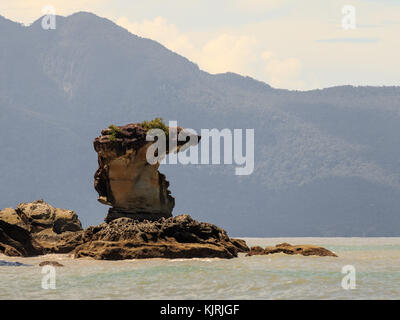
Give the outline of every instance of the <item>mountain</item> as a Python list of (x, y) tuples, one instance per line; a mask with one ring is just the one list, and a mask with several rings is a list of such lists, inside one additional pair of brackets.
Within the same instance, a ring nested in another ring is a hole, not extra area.
[(233, 166), (221, 165), (206, 166), (161, 165), (161, 170), (170, 182), (172, 194), (176, 199), (175, 214), (189, 213), (196, 219), (218, 224), (234, 236), (400, 236), (400, 87), (363, 87), (343, 86), (311, 91), (292, 91), (273, 88), (262, 82), (233, 73), (212, 75), (199, 69), (197, 65), (152, 40), (136, 36), (108, 20), (90, 13), (80, 12), (67, 17), (57, 16), (57, 29), (43, 31), (40, 19), (27, 27), (0, 16), (0, 178), (0, 208), (14, 207), (19, 203), (43, 198), (54, 206), (75, 210), (85, 226), (100, 223), (106, 214), (107, 207), (96, 202), (97, 194), (93, 187), (93, 176), (97, 166), (97, 157), (91, 142), (111, 123), (118, 125), (161, 117), (165, 120), (178, 120), (178, 125), (199, 130), (203, 128), (255, 128), (255, 171), (250, 176), (235, 176)]

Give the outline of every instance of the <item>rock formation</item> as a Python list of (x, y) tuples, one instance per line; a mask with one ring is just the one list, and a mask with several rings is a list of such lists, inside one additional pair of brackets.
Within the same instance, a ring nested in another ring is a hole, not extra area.
[[(21, 203), (16, 209), (8, 208), (0, 212), (0, 251), (8, 255), (17, 255), (26, 256), (50, 253), (70, 253), (77, 257), (91, 257), (97, 259), (168, 258), (182, 258), (209, 257), (232, 258), (237, 256), (239, 252), (248, 252), (248, 247), (243, 240), (229, 238), (224, 230), (211, 224), (197, 222), (188, 215), (172, 216), (174, 200), (168, 189), (169, 184), (164, 175), (158, 171), (159, 162), (152, 164), (147, 161), (146, 153), (154, 141), (145, 141), (149, 128), (146, 123), (121, 126), (112, 126), (102, 131), (102, 135), (94, 140), (94, 147), (98, 155), (99, 167), (95, 174), (95, 189), (99, 192), (99, 202), (112, 206), (103, 224), (83, 230), (76, 214), (72, 211), (55, 208), (41, 200), (30, 203)], [(198, 143), (200, 137), (194, 135), (180, 127), (167, 129), (162, 122), (157, 122), (168, 134), (165, 150), (155, 150), (159, 159), (171, 152), (178, 152)]]
[(56, 261), (43, 261), (39, 263), (39, 266), (43, 266), (41, 267), (48, 265), (57, 267), (61, 267), (65, 266), (60, 263)]
[[(6, 209), (0, 212), (0, 252), (10, 256), (33, 256), (50, 253), (69, 253), (76, 258), (85, 257), (91, 257), (95, 259), (114, 260), (140, 258), (200, 258), (209, 257), (230, 258), (237, 257), (239, 252), (248, 252), (248, 247), (243, 240), (229, 238), (225, 230), (219, 228), (212, 224), (194, 221), (189, 215), (183, 215), (151, 221), (146, 220), (140, 221), (124, 217), (82, 230), (78, 217), (73, 211), (57, 209), (40, 199), (31, 203), (21, 203), (16, 209)], [(59, 222), (62, 218), (63, 223)]]
[(90, 227), (85, 230), (83, 236), (83, 244), (77, 247), (74, 252), (75, 257), (91, 257), (97, 259), (112, 260), (149, 258), (204, 258), (208, 257), (229, 258), (237, 257), (238, 252), (247, 252), (248, 248), (243, 240), (232, 239), (227, 236), (226, 231), (208, 223), (201, 223), (194, 220), (188, 215), (181, 215), (154, 221), (139, 221), (127, 218), (120, 218), (94, 227)]
[[(82, 230), (81, 222), (73, 211), (55, 208), (42, 200), (19, 204), (16, 209), (8, 208), (0, 211), (0, 253), (11, 256), (31, 256), (52, 253), (69, 253), (77, 258), (86, 257), (108, 260), (151, 258), (204, 258), (208, 257), (229, 258), (237, 257), (239, 252), (248, 252), (249, 256), (254, 255), (278, 253), (329, 256), (337, 256), (325, 248), (308, 245), (295, 246), (285, 243), (266, 248), (256, 247), (249, 249), (243, 240), (229, 238), (225, 230), (208, 223), (195, 221), (188, 215), (171, 216), (175, 201), (168, 189), (169, 184), (164, 175), (158, 171), (159, 163), (151, 164), (147, 161), (146, 154), (154, 141), (146, 141), (149, 123), (112, 126), (102, 131), (102, 135), (94, 140), (94, 147), (98, 155), (99, 167), (95, 174), (95, 188), (99, 194), (99, 201), (111, 206), (104, 223)], [(160, 119), (156, 119), (156, 124), (169, 134), (165, 150), (156, 155), (162, 157), (171, 152), (178, 152), (198, 143), (199, 138), (179, 127), (167, 129)], [(40, 265), (60, 265), (53, 261), (44, 261)], [(180, 142), (178, 137), (182, 132), (187, 139)]]
[(10, 256), (32, 256), (39, 255), (44, 253), (42, 248), (32, 237), (31, 233), (25, 229), (20, 227), (17, 225), (8, 223), (0, 219), (0, 253)]
[[(49, 252), (62, 253), (70, 251), (71, 245), (64, 244), (68, 248), (63, 248), (63, 241), (66, 242), (65, 238), (72, 238), (76, 236), (76, 232), (82, 231), (82, 226), (75, 212), (63, 209), (55, 208), (42, 200), (38, 200), (31, 203), (22, 203), (18, 205), (16, 209), (8, 208), (0, 211), (0, 251), (7, 255), (20, 256), (29, 256), (47, 253)], [(57, 242), (57, 246), (53, 245)]]
[(73, 232), (82, 230), (82, 226), (77, 215), (74, 211), (64, 209), (56, 208), (47, 203), (43, 200), (38, 200), (31, 203), (22, 203), (17, 206), (15, 210), (11, 208), (7, 208), (0, 212), (0, 219), (10, 223), (15, 223), (19, 226), (27, 230), (33, 234), (45, 234), (49, 235), (56, 234), (60, 234), (69, 231)]
[(282, 243), (275, 246), (276, 247), (269, 246), (264, 249), (259, 246), (251, 247), (249, 251), (246, 256), (259, 255), (265, 255), (279, 253), (283, 253), (291, 255), (298, 254), (305, 256), (309, 256), (313, 255), (320, 256), (328, 256), (337, 257), (337, 255), (329, 250), (322, 247), (317, 246), (313, 245), (291, 245), (287, 243)]
[(150, 258), (203, 258), (207, 257), (230, 258), (237, 257), (239, 252), (248, 252), (247, 256), (273, 254), (277, 253), (324, 256), (337, 256), (332, 252), (322, 247), (311, 245), (291, 245), (287, 243), (277, 244), (276, 246), (263, 248), (258, 246), (249, 249), (244, 240), (229, 238), (226, 231), (212, 224), (195, 221), (188, 215), (179, 215), (175, 217), (163, 218), (153, 221), (141, 221), (123, 217), (82, 230), (80, 221), (73, 211), (55, 208), (42, 200), (29, 203), (22, 203), (15, 209), (7, 208), (0, 212), (0, 253), (11, 256), (33, 256), (50, 253), (69, 253), (76, 258), (89, 257), (96, 259), (111, 260)]
[[(169, 184), (164, 175), (158, 171), (159, 163), (153, 165), (148, 163), (146, 157), (147, 150), (154, 142), (146, 140), (147, 129), (140, 124), (130, 124), (123, 126), (112, 126), (101, 131), (101, 135), (94, 140), (94, 148), (98, 155), (98, 163), (99, 167), (95, 174), (95, 188), (99, 194), (98, 200), (102, 203), (112, 206), (105, 220), (107, 222), (117, 218), (124, 217), (133, 218), (137, 220), (157, 220), (163, 217), (167, 218), (172, 216), (172, 212), (175, 202), (168, 189)], [(178, 141), (177, 137), (184, 129), (177, 127), (169, 131), (169, 139), (175, 143), (170, 146), (167, 139), (165, 154), (172, 152), (177, 152), (189, 141), (194, 141), (189, 138), (185, 141)], [(189, 132), (184, 133), (190, 136)]]

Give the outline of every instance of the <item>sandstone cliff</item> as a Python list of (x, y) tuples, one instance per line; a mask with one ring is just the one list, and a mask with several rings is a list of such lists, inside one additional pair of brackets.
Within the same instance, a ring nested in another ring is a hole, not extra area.
[[(96, 172), (94, 186), (99, 195), (98, 200), (102, 203), (112, 206), (106, 218), (107, 222), (120, 217), (127, 217), (139, 220), (157, 220), (163, 217), (171, 217), (175, 202), (168, 189), (169, 184), (164, 175), (158, 171), (159, 163), (153, 165), (148, 163), (146, 157), (147, 150), (153, 142), (146, 140), (147, 128), (137, 123), (123, 126), (111, 126), (101, 131), (101, 135), (94, 140), (94, 148), (98, 155), (98, 163), (99, 167)], [(169, 138), (175, 142), (176, 147), (169, 146), (168, 138), (165, 153), (178, 152), (185, 145), (186, 141), (178, 141), (177, 136), (185, 129), (178, 127), (171, 131)]]

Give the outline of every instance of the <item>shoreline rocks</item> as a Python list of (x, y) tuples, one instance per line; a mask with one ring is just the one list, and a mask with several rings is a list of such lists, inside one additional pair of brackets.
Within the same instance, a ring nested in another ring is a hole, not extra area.
[(41, 199), (42, 200), (37, 200), (30, 203), (20, 203), (15, 209), (11, 208), (7, 208), (1, 211), (0, 212), (0, 219), (5, 222), (22, 228), (33, 234), (60, 234), (68, 231), (73, 232), (82, 230), (82, 225), (74, 211), (65, 209), (55, 208)]
[[(128, 218), (120, 218), (95, 226), (91, 226), (84, 230), (66, 231), (59, 233), (54, 232), (54, 225), (46, 224), (46, 228), (40, 230), (33, 228), (30, 223), (19, 227), (20, 221), (13, 215), (14, 225), (4, 222), (3, 218), (11, 221), (9, 217), (10, 209), (5, 214), (3, 209), (0, 213), (0, 252), (10, 256), (34, 256), (52, 253), (70, 253), (74, 258), (90, 257), (95, 259), (110, 260), (155, 258), (232, 258), (237, 257), (239, 252), (245, 252), (249, 250), (244, 240), (229, 238), (226, 231), (212, 224), (194, 220), (188, 215), (179, 215), (174, 217), (158, 219), (157, 221), (141, 221)], [(48, 218), (48, 209), (56, 209), (41, 200), (23, 206), (27, 215), (43, 219), (44, 216)], [(41, 209), (45, 211), (43, 216), (38, 210), (39, 203)], [(72, 215), (72, 221), (76, 222), (77, 216)], [(78, 229), (80, 222), (73, 228)], [(58, 221), (57, 218), (50, 221)], [(35, 215), (31, 214), (34, 210)]]
[[(136, 220), (126, 217), (116, 218), (109, 222), (105, 222), (97, 226), (91, 226), (83, 230), (77, 216), (73, 211), (55, 208), (41, 200), (20, 204), (15, 210), (10, 208), (0, 211), (0, 252), (8, 256), (19, 256), (24, 257), (37, 256), (52, 253), (67, 253), (76, 258), (82, 258), (87, 257), (100, 260), (142, 259), (153, 258), (235, 258), (242, 252), (247, 256), (283, 253), (290, 255), (299, 254), (305, 256), (328, 256), (337, 257), (336, 254), (322, 247), (311, 245), (294, 245), (283, 243), (264, 248), (257, 246), (249, 248), (244, 240), (231, 238), (227, 235), (226, 231), (210, 223), (198, 222), (186, 214), (152, 221), (146, 220)], [(54, 263), (46, 261), (42, 265)]]
[(74, 211), (56, 208), (42, 200), (38, 200), (31, 203), (22, 203), (18, 205), (16, 209), (8, 208), (0, 211), (0, 252), (12, 256), (34, 256), (49, 253), (67, 253), (74, 249), (75, 245), (72, 240), (76, 238), (81, 230), (83, 231), (81, 223)]
[(0, 215), (0, 252), (8, 256), (33, 256), (43, 254), (43, 249), (32, 237), (31, 233), (27, 230), (21, 227), (16, 224), (11, 224), (2, 220)]
[(231, 239), (227, 236), (226, 231), (211, 224), (193, 220), (189, 215), (180, 215), (175, 217), (153, 221), (139, 221), (127, 218), (121, 218), (93, 227), (87, 228), (83, 234), (83, 244), (74, 249), (74, 256), (78, 258), (83, 257), (90, 257), (103, 260), (139, 259), (148, 258), (210, 258), (214, 257), (223, 258), (236, 258), (239, 252), (247, 252), (248, 248), (243, 240)]
[(281, 243), (273, 247), (268, 245), (264, 250), (262, 247), (258, 246), (251, 247), (246, 255), (247, 256), (260, 255), (264, 255), (280, 253), (284, 253), (290, 255), (299, 254), (305, 256), (328, 256), (337, 257), (337, 255), (329, 250), (325, 248), (319, 246), (311, 245), (292, 245), (288, 243)]
[[(104, 223), (84, 229), (74, 211), (55, 208), (42, 200), (19, 204), (16, 209), (8, 208), (0, 211), (0, 253), (10, 256), (32, 256), (53, 253), (70, 253), (76, 258), (88, 257), (104, 260), (159, 258), (234, 258), (241, 252), (248, 252), (246, 256), (277, 253), (330, 256), (337, 256), (324, 248), (309, 245), (293, 246), (286, 243), (267, 248), (255, 247), (249, 249), (244, 240), (229, 238), (225, 230), (209, 223), (196, 221), (186, 214), (172, 217), (175, 200), (168, 189), (169, 184), (164, 175), (158, 171), (159, 163), (166, 154), (185, 150), (191, 146), (197, 144), (201, 137), (180, 127), (167, 127), (160, 118), (149, 122), (133, 123), (122, 126), (111, 125), (107, 128), (102, 130), (101, 135), (94, 140), (93, 145), (98, 155), (98, 168), (94, 177), (94, 186), (99, 195), (98, 202), (111, 206)], [(152, 128), (161, 130), (154, 141), (147, 141), (147, 133)], [(154, 163), (146, 158), (149, 148), (158, 160)], [(44, 261), (39, 265), (58, 265), (53, 261)], [(161, 141), (166, 137), (165, 146)]]

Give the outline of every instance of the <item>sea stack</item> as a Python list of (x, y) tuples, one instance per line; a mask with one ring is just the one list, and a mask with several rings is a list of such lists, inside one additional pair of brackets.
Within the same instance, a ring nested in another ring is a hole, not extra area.
[[(15, 210), (11, 208), (0, 211), (0, 253), (17, 256), (31, 256), (52, 253), (70, 253), (74, 258), (88, 257), (104, 260), (112, 260), (154, 258), (236, 258), (239, 252), (249, 252), (245, 240), (229, 238), (225, 230), (209, 223), (199, 222), (184, 214), (173, 217), (174, 200), (168, 189), (169, 183), (158, 170), (161, 159), (171, 152), (178, 152), (198, 143), (200, 137), (180, 127), (168, 128), (159, 118), (152, 121), (121, 126), (112, 125), (102, 131), (102, 135), (94, 140), (94, 147), (98, 154), (99, 167), (96, 172), (94, 185), (99, 194), (98, 201), (111, 206), (104, 223), (96, 226), (91, 226), (83, 230), (77, 215), (71, 210), (56, 209), (42, 200), (21, 204)], [(152, 152), (159, 162), (147, 161), (146, 152)], [(164, 149), (159, 145), (165, 135), (167, 142)], [(156, 134), (155, 139), (146, 140), (147, 134)], [(163, 130), (156, 133), (148, 131), (152, 129)], [(46, 261), (41, 264), (54, 263)]]
[[(105, 220), (107, 222), (123, 217), (141, 221), (145, 220), (154, 221), (164, 218), (171, 217), (175, 202), (168, 189), (169, 183), (164, 175), (158, 171), (160, 163), (150, 164), (146, 158), (147, 149), (155, 142), (146, 140), (147, 133), (152, 128), (151, 123), (132, 123), (122, 126), (116, 126), (112, 125), (108, 128), (102, 130), (101, 135), (94, 140), (94, 148), (98, 155), (98, 168), (95, 174), (94, 186), (99, 195), (98, 201), (111, 207)], [(164, 156), (171, 152), (177, 152), (187, 144), (193, 145), (193, 140), (197, 143), (200, 137), (196, 135), (196, 139), (190, 139), (190, 133), (185, 131), (186, 141), (178, 141), (178, 136), (184, 129), (180, 127), (168, 128), (157, 118), (158, 128), (164, 129), (166, 136), (166, 148)]]

